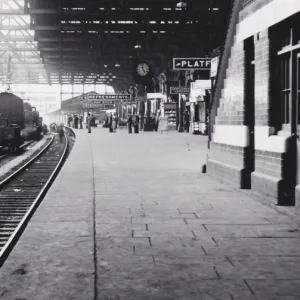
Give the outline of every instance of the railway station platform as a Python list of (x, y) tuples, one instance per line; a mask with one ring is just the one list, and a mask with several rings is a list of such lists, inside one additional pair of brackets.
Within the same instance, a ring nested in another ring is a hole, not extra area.
[(233, 189), (201, 173), (201, 165), (206, 161), (207, 137), (171, 132), (162, 135), (158, 133), (143, 133), (130, 135), (124, 130), (109, 134), (107, 129), (98, 128), (88, 134), (86, 130), (76, 130), (76, 142), (68, 159), (45, 198), (35, 213), (17, 244), (0, 270), (0, 300), (7, 300), (151, 300), (300, 300), (300, 232), (297, 225), (287, 216), (262, 204), (254, 198)]

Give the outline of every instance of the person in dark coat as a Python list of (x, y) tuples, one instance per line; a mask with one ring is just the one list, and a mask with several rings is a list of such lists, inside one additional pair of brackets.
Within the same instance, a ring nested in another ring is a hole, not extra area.
[(72, 117), (70, 115), (68, 118), (68, 127), (71, 127)]
[(156, 124), (155, 120), (156, 122), (156, 117), (154, 113), (151, 115), (151, 124), (154, 132), (155, 130), (156, 132), (155, 128)]
[(184, 120), (185, 132), (189, 133), (190, 121), (190, 115), (188, 110), (187, 108), (184, 114)]
[(127, 120), (128, 129), (128, 133), (131, 134), (132, 132), (132, 116), (129, 112)]
[(88, 133), (91, 133), (91, 115), (92, 114), (88, 113), (87, 122)]
[(134, 133), (137, 134), (139, 133), (139, 116), (137, 113), (134, 117), (133, 124), (134, 129)]
[(73, 115), (72, 122), (73, 120), (72, 128), (76, 129), (75, 128), (75, 119), (76, 115)]
[(106, 127), (104, 128), (108, 127), (108, 119), (109, 119), (107, 114), (105, 114), (104, 119), (104, 123), (103, 127)]
[(112, 124), (113, 120), (112, 113), (111, 113), (108, 118), (108, 122), (109, 132), (112, 133), (113, 131)]
[(63, 124), (60, 124), (59, 128), (58, 129), (60, 141), (62, 143), (63, 142), (64, 132), (64, 128)]
[(117, 116), (115, 112), (112, 117), (112, 128), (113, 132), (116, 132), (117, 126)]
[(96, 119), (93, 114), (92, 116), (91, 114), (91, 125), (92, 127), (96, 127)]
[(75, 129), (78, 129), (78, 125), (79, 119), (77, 115), (74, 116), (74, 121)]
[(80, 116), (79, 120), (80, 128), (81, 129), (83, 129), (83, 116)]

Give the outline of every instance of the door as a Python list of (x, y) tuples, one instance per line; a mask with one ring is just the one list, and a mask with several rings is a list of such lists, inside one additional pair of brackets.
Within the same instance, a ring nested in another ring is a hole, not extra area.
[(296, 59), (296, 89), (297, 115), (297, 119), (296, 117), (297, 123), (297, 170), (296, 175), (297, 173), (296, 180), (296, 186), (297, 184), (296, 193), (296, 205), (300, 206), (300, 139), (299, 141), (300, 133), (300, 53), (298, 53)]
[(245, 163), (246, 175), (245, 179), (244, 188), (251, 188), (251, 174), (255, 169), (255, 137), (254, 133), (255, 127), (255, 66), (254, 37), (245, 40), (244, 48), (245, 50), (245, 82), (244, 80), (245, 88), (245, 95), (244, 99), (245, 111), (245, 124), (248, 128), (248, 139), (249, 143), (246, 149)]

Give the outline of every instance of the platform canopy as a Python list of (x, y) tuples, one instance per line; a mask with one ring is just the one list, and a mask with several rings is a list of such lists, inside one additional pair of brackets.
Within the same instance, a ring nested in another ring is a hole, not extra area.
[[(142, 60), (150, 63), (157, 74), (168, 68), (172, 68), (172, 58), (177, 57), (199, 57), (208, 56), (212, 49), (223, 44), (232, 0), (189, 0), (183, 1), (171, 0), (44, 0), (1, 0), (0, 13), (1, 17), (0, 30), (1, 34), (0, 55), (5, 51), (11, 51), (14, 46), (13, 62), (27, 79), (30, 71), (32, 80), (42, 83), (80, 84), (84, 83), (91, 84), (103, 83), (111, 85), (118, 90), (126, 88), (133, 83), (132, 73), (133, 63), (137, 57)], [(30, 15), (30, 23), (21, 21), (26, 15)], [(3, 20), (16, 20), (13, 22), (3, 22)], [(4, 55), (3, 62), (8, 62)], [(31, 68), (25, 67), (28, 63)]]

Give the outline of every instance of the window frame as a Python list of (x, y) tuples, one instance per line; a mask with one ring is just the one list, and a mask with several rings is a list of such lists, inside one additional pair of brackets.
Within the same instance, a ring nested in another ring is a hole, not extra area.
[[(273, 39), (277, 39), (276, 44), (276, 62), (270, 61), (271, 64), (276, 63), (276, 67), (278, 68), (277, 79), (279, 86), (275, 87), (273, 82), (273, 88), (277, 90), (280, 95), (275, 98), (280, 102), (275, 105), (277, 112), (275, 112), (278, 119), (276, 121), (278, 133), (280, 135), (288, 135), (292, 134), (293, 128), (297, 126), (300, 122), (299, 107), (300, 103), (297, 103), (297, 90), (296, 92), (298, 76), (295, 71), (295, 65), (297, 62), (297, 56), (300, 52), (299, 15), (296, 15), (274, 26), (277, 32)], [(297, 107), (296, 112), (292, 111)]]

